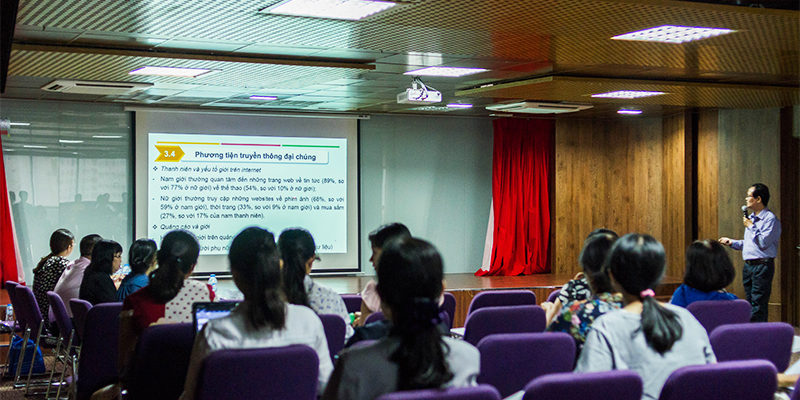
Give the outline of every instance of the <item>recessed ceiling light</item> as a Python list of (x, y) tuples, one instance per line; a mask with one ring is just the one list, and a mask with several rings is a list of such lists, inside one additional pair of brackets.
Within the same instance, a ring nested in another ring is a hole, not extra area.
[(458, 77), (483, 72), (488, 71), (488, 69), (478, 68), (448, 67), (444, 66), (433, 66), (407, 72), (403, 75), (424, 76)]
[(118, 135), (94, 135), (93, 138), (110, 139), (114, 139), (121, 138), (124, 136)]
[(642, 111), (640, 110), (626, 109), (622, 109), (617, 111), (618, 114), (629, 115), (637, 115), (642, 114)]
[(146, 66), (129, 72), (129, 74), (134, 75), (166, 76), (175, 77), (196, 77), (213, 71), (209, 69), (189, 68), (165, 67)]
[(23, 145), (24, 148), (31, 148), (44, 149), (48, 148), (47, 146), (35, 145)]
[(268, 101), (277, 100), (277, 96), (268, 96), (255, 95), (248, 97), (253, 100), (266, 100)]
[(653, 96), (666, 94), (665, 92), (649, 91), (614, 91), (612, 92), (603, 93), (597, 94), (592, 94), (591, 97), (598, 98), (612, 98), (631, 99), (636, 98)]
[(389, 1), (361, 0), (286, 0), (258, 12), (263, 13), (322, 18), (353, 20), (362, 19), (393, 7), (397, 4)]
[(62, 143), (71, 144), (82, 143), (85, 141), (81, 140), (64, 140), (60, 139), (59, 142)]
[(718, 28), (692, 27), (682, 26), (665, 25), (661, 26), (639, 31), (632, 32), (625, 34), (612, 37), (612, 39), (620, 40), (643, 41), (647, 41), (667, 43), (683, 43), (707, 38), (717, 36), (734, 32), (735, 30)]
[(458, 103), (451, 103), (446, 105), (448, 106), (446, 107), (451, 108), (468, 109), (473, 107), (473, 105), (472, 104)]
[(29, 126), (30, 124), (31, 123), (19, 122), (12, 122), (8, 124), (12, 126)]

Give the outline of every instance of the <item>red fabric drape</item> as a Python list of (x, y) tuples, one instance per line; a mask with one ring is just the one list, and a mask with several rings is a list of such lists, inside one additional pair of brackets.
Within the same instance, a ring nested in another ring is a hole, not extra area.
[(10, 202), (7, 187), (3, 156), (2, 155), (2, 141), (0, 141), (0, 287), (8, 280), (18, 281), (17, 247), (13, 230), (13, 222), (11, 213)]
[(550, 268), (548, 257), (550, 224), (549, 196), (554, 120), (499, 119), (494, 121), (493, 177), (494, 233), (490, 271), (479, 270), (476, 275), (483, 276), (535, 274), (549, 272)]

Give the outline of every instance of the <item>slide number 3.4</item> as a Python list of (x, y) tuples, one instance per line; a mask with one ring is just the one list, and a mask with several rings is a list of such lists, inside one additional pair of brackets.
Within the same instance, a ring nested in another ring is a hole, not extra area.
[(175, 152), (174, 149), (171, 153), (168, 151), (164, 151), (164, 157), (166, 158), (171, 157), (175, 157)]

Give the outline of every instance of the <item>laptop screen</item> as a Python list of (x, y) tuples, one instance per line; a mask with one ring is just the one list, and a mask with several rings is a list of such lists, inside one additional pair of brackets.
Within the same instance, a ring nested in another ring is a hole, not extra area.
[(209, 320), (223, 317), (228, 315), (234, 307), (235, 308), (240, 302), (222, 301), (224, 302), (201, 302), (193, 303), (192, 307), (193, 315), (193, 321), (196, 332), (199, 332)]

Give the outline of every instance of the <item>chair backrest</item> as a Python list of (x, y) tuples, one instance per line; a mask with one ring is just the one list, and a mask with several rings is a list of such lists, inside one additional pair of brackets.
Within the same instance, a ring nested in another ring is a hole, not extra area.
[(467, 315), (468, 316), (477, 310), (484, 307), (514, 306), (521, 305), (536, 305), (536, 296), (532, 291), (526, 290), (491, 290), (479, 292), (473, 299), (470, 304)]
[(19, 285), (14, 289), (19, 307), (15, 307), (15, 313), (18, 313), (25, 325), (21, 325), (21, 328), (29, 328), (31, 332), (30, 340), (36, 341), (39, 327), (39, 325), (43, 323), (41, 312), (33, 292), (29, 287)]
[(795, 388), (792, 392), (790, 398), (790, 400), (800, 400), (800, 378), (797, 379), (799, 380), (795, 383), (794, 388)]
[(344, 320), (338, 315), (327, 314), (323, 314), (318, 316), (322, 323), (325, 333), (331, 360), (333, 361), (335, 357), (344, 347), (346, 328)]
[(79, 339), (83, 340), (85, 324), (88, 312), (93, 307), (91, 303), (87, 301), (79, 299), (69, 299), (70, 308), (73, 313), (73, 324)]
[(545, 375), (535, 379), (526, 386), (523, 400), (551, 399), (568, 400), (641, 400), (643, 391), (643, 382), (637, 373), (629, 370), (614, 370), (610, 371), (586, 373), (561, 373)]
[(340, 294), (345, 304), (348, 313), (353, 313), (357, 312), (361, 310), (362, 299), (359, 294)]
[(477, 347), (480, 352), (480, 374), (477, 382), (491, 385), (498, 389), (500, 395), (504, 398), (524, 389), (529, 382), (542, 375), (572, 371), (575, 359), (576, 347), (575, 340), (568, 334), (561, 332), (546, 333), (496, 334), (485, 337), (478, 343)]
[(143, 400), (156, 399), (171, 400), (179, 398), (183, 390), (195, 336), (194, 326), (190, 323), (176, 323), (170, 324), (155, 325), (145, 329), (138, 340), (134, 354), (130, 372), (126, 386), (127, 394), (126, 399), (133, 400), (139, 399)]
[(689, 304), (687, 308), (703, 326), (709, 334), (717, 327), (721, 325), (746, 323), (750, 322), (751, 314), (751, 306), (746, 300), (738, 299), (732, 300), (698, 301)]
[(791, 356), (794, 336), (794, 330), (790, 324), (780, 322), (772, 323), (749, 323), (730, 325), (724, 325), (717, 328), (712, 332), (709, 338), (718, 362), (760, 359), (772, 362), (778, 371), (783, 372), (788, 368)]
[[(66, 307), (61, 298), (58, 294), (52, 291), (48, 291), (46, 294), (57, 325), (59, 330), (60, 337), (64, 342), (65, 346), (69, 340), (70, 335), (73, 330), (73, 325), (68, 313)], [(73, 345), (79, 345), (77, 338), (73, 337)]]
[(479, 385), (473, 387), (438, 389), (432, 389), (396, 392), (380, 396), (377, 400), (497, 400), (501, 399), (500, 395), (496, 389), (488, 385)]
[(16, 289), (19, 285), (19, 283), (12, 281), (5, 281), (5, 288), (8, 294), (11, 303), (14, 310), (14, 316), (18, 323), (21, 328), (25, 326), (25, 321), (23, 321), (24, 316), (20, 316), (20, 306), (16, 294)]
[(77, 400), (88, 400), (92, 394), (101, 387), (118, 382), (118, 353), (119, 331), (119, 317), (122, 307), (122, 303), (103, 303), (92, 307), (88, 312), (86, 318), (78, 371), (77, 392)]
[(659, 398), (661, 400), (708, 400), (721, 399), (773, 400), (777, 385), (777, 371), (771, 363), (763, 360), (750, 360), (746, 361), (736, 361), (683, 367), (673, 372), (666, 381)]
[(448, 292), (444, 292), (444, 301), (440, 307), (440, 311), (442, 311), (446, 313), (449, 319), (449, 323), (448, 330), (453, 328), (453, 323), (455, 314), (456, 306), (456, 300), (454, 295)]
[(489, 307), (482, 308), (468, 315), (465, 324), (464, 341), (476, 346), (480, 340), (491, 334), (512, 333), (532, 333), (543, 332), (546, 327), (546, 318), (544, 310), (540, 307), (535, 305), (527, 305), (523, 306)]
[(368, 324), (380, 321), (387, 319), (386, 318), (383, 312), (379, 311), (370, 314), (365, 321), (365, 325)]
[(562, 289), (558, 288), (554, 290), (548, 295), (548, 297), (546, 301), (549, 302), (553, 303), (557, 299), (558, 295), (561, 291), (561, 290)]
[(319, 364), (319, 360), (315, 351), (308, 346), (300, 345), (253, 349), (216, 350), (204, 359), (196, 396), (200, 400), (235, 400), (263, 398), (267, 397), (274, 400), (316, 400)]

